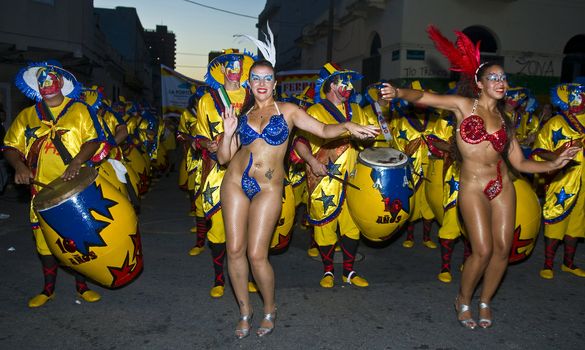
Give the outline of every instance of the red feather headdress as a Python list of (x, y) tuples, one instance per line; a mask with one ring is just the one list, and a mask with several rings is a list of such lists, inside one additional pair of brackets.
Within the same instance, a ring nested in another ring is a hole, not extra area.
[(475, 45), (462, 31), (455, 31), (457, 38), (456, 43), (454, 44), (441, 34), (441, 33), (434, 25), (428, 25), (427, 32), (429, 37), (434, 43), (439, 52), (440, 52), (449, 60), (451, 65), (450, 70), (459, 72), (471, 78), (475, 78), (476, 72), (480, 65), (480, 44), (479, 40)]

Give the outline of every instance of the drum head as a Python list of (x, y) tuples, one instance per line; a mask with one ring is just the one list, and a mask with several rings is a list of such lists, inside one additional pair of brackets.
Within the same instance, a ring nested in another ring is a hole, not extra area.
[(72, 196), (80, 192), (90, 184), (94, 182), (98, 174), (94, 168), (88, 167), (81, 167), (79, 173), (80, 174), (70, 181), (65, 181), (59, 177), (48, 184), (51, 188), (45, 187), (37, 194), (33, 200), (33, 205), (36, 210), (41, 210), (51, 208), (65, 201)]
[(382, 147), (378, 148), (368, 148), (359, 153), (358, 161), (368, 166), (393, 168), (396, 167), (403, 167), (408, 161), (408, 156), (402, 152), (398, 150), (392, 148), (386, 147)]

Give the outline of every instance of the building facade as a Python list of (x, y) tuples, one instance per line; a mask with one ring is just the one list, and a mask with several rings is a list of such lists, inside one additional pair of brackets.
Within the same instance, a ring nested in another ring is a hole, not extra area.
[(153, 103), (152, 72), (153, 70), (144, 37), (144, 30), (134, 8), (94, 9), (92, 0), (0, 0), (0, 82), (0, 103), (7, 112), (7, 126), (17, 113), (32, 102), (19, 92), (14, 85), (14, 79), (19, 69), (34, 61), (59, 60), (64, 68), (72, 72), (80, 82), (87, 86), (97, 85), (102, 86), (107, 97), (113, 99), (123, 95), (131, 99), (144, 99)]
[[(454, 78), (448, 70), (448, 62), (435, 48), (424, 29), (430, 24), (434, 24), (451, 40), (455, 39), (454, 30), (463, 30), (473, 41), (482, 40), (482, 59), (495, 59), (502, 63), (516, 85), (529, 86), (541, 94), (546, 94), (549, 86), (562, 81), (573, 81), (585, 75), (585, 25), (582, 19), (585, 12), (585, 0), (561, 0), (553, 1), (518, 0), (338, 0), (334, 2), (334, 18), (331, 26), (327, 9), (323, 10), (310, 25), (304, 27), (302, 34), (296, 41), (302, 48), (300, 69), (316, 69), (326, 62), (329, 33), (332, 33), (332, 60), (339, 63), (344, 67), (362, 72), (365, 76), (362, 86), (383, 78), (405, 82), (419, 78), (434, 86)], [(313, 8), (306, 8), (305, 12), (312, 12)]]

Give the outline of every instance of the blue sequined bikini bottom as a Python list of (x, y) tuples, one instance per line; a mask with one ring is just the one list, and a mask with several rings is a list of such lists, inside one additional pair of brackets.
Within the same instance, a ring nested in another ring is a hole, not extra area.
[(243, 174), (242, 173), (241, 185), (244, 192), (251, 201), (255, 195), (261, 191), (261, 189), (259, 185), (255, 179), (249, 176), (249, 171), (253, 163), (253, 157), (251, 152), (249, 162)]

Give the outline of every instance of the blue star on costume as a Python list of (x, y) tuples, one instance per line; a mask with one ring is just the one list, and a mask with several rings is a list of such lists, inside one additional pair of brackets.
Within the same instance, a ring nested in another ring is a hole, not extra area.
[(408, 141), (407, 132), (406, 130), (400, 130), (399, 133), (398, 138), (400, 138)]
[(111, 223), (102, 220), (96, 219), (92, 213), (96, 213), (110, 220), (114, 220), (109, 209), (119, 203), (103, 197), (103, 192), (100, 186), (93, 183), (80, 193), (72, 197), (67, 201), (55, 207), (42, 211), (42, 217), (53, 230), (59, 235), (65, 239), (73, 241), (77, 250), (84, 255), (89, 255), (89, 249), (93, 246), (102, 247), (107, 245), (101, 237), (99, 233)]
[(455, 191), (459, 191), (459, 182), (455, 180), (454, 176), (452, 176), (450, 180), (446, 181), (449, 186), (450, 195), (452, 195)]
[(333, 195), (326, 195), (322, 188), (321, 191), (321, 197), (315, 199), (323, 202), (324, 212), (325, 213), (330, 206), (336, 206), (336, 205), (333, 201), (333, 200), (335, 196)]
[(574, 196), (574, 194), (566, 193), (565, 189), (566, 188), (562, 187), (560, 192), (554, 194), (557, 198), (557, 201), (555, 205), (559, 205), (560, 204), (564, 209), (565, 201), (573, 196)]
[(213, 194), (219, 187), (220, 186), (215, 186), (211, 187), (209, 183), (208, 183), (206, 188), (204, 192), (203, 191), (204, 199), (205, 201), (211, 205), (213, 205)]
[(38, 139), (38, 136), (36, 136), (36, 131), (41, 127), (37, 127), (31, 128), (28, 124), (24, 132), (26, 139), (27, 145), (29, 141), (29, 139), (35, 137), (33, 138)]
[(216, 126), (220, 124), (220, 122), (212, 122), (208, 120), (208, 125), (210, 132), (211, 135), (215, 135), (219, 134), (218, 129), (217, 131)]
[(340, 166), (341, 166), (340, 164), (336, 164), (329, 159), (328, 162), (327, 166), (327, 170), (329, 173), (329, 174), (338, 176), (343, 174), (339, 171)]
[(552, 131), (552, 139), (554, 143), (555, 148), (559, 141), (568, 139), (566, 138), (568, 137), (564, 135), (562, 131), (562, 127), (560, 128)]

